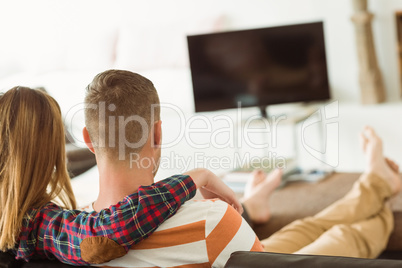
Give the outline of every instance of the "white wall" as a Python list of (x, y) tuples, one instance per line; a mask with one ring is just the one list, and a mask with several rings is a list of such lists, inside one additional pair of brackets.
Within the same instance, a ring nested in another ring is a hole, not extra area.
[[(26, 0), (0, 0), (0, 77), (18, 71), (37, 69), (44, 71), (69, 68), (86, 69), (96, 66), (101, 70), (110, 67), (113, 61), (113, 51), (117, 38), (117, 29), (122, 25), (135, 22), (140, 27), (154, 30), (172, 20), (182, 20), (183, 25), (195, 18), (223, 14), (226, 19), (226, 29), (240, 29), (321, 20), (325, 21), (327, 51), (330, 79), (335, 99), (355, 102), (359, 100), (359, 90), (357, 77), (358, 71), (353, 24), (349, 21), (352, 14), (351, 0), (343, 0), (206, 0), (202, 1), (174, 0), (167, 1), (159, 0), (142, 1), (122, 0), (115, 1), (75, 0), (63, 1), (41, 0), (32, 1)], [(378, 57), (387, 89), (388, 100), (398, 100), (399, 92), (398, 71), (394, 17), (395, 10), (402, 9), (402, 0), (370, 0), (370, 8), (376, 15), (374, 23), (374, 31)]]
[[(129, 25), (137, 27), (133, 35), (138, 38), (138, 43), (145, 43), (147, 48), (154, 44), (145, 38), (147, 30), (152, 33), (168, 35), (177, 32), (177, 28), (203, 18), (213, 18), (223, 14), (225, 21), (223, 29), (231, 30), (323, 20), (325, 24), (325, 32), (329, 75), (334, 99), (340, 101), (340, 165), (341, 170), (361, 170), (362, 162), (353, 163), (360, 155), (355, 141), (356, 133), (365, 123), (378, 127), (385, 140), (397, 141), (395, 133), (402, 133), (402, 127), (387, 118), (395, 118), (394, 113), (400, 113), (398, 106), (379, 105), (360, 109), (359, 102), (358, 67), (354, 31), (354, 27), (350, 19), (353, 14), (351, 0), (181, 0), (114, 0), (56, 0), (0, 0), (0, 79), (19, 71), (34, 71), (42, 73), (58, 70), (71, 70), (82, 72), (82, 89), (89, 82), (87, 70), (95, 72), (114, 67), (113, 62), (116, 56), (116, 45), (119, 40), (119, 30), (123, 26)], [(388, 102), (395, 102), (399, 101), (399, 74), (396, 47), (396, 34), (394, 12), (402, 7), (402, 0), (370, 0), (370, 10), (375, 13), (373, 27), (378, 58), (386, 86)], [(181, 104), (183, 98), (190, 102), (191, 93), (176, 92), (162, 84), (158, 89), (162, 96), (168, 96), (174, 102)], [(402, 159), (397, 146), (391, 147), (391, 156)], [(188, 75), (182, 89), (191, 91)], [(65, 87), (59, 87), (61, 92), (56, 95), (70, 94), (64, 92)], [(56, 90), (60, 79), (51, 84)], [(356, 106), (342, 105), (347, 102)], [(78, 102), (83, 101), (80, 94)], [(67, 85), (68, 76), (64, 76)], [(382, 116), (373, 117), (377, 113)]]

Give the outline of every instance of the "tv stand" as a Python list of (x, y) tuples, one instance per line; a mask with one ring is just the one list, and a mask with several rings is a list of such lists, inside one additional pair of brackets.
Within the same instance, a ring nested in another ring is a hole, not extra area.
[(260, 112), (262, 118), (268, 119), (267, 106), (259, 106)]
[[(310, 106), (302, 106), (295, 110), (289, 111), (283, 110), (272, 110), (268, 111), (269, 106), (258, 106), (260, 114), (252, 116), (253, 120), (244, 120), (240, 119), (238, 127), (241, 129), (245, 126), (257, 129), (261, 129), (268, 126), (276, 126), (280, 123), (281, 125), (286, 124), (291, 130), (290, 137), (293, 141), (293, 156), (289, 156), (284, 158), (286, 162), (283, 177), (282, 187), (289, 182), (298, 181), (304, 181), (315, 182), (325, 178), (328, 175), (332, 173), (331, 169), (321, 167), (315, 168), (305, 168), (300, 165), (302, 143), (303, 127), (304, 123), (310, 121), (317, 125), (317, 138), (320, 144), (320, 151), (325, 145), (323, 129), (325, 127), (321, 119), (321, 113), (318, 113), (322, 107), (314, 105)], [(223, 176), (224, 181), (230, 185), (235, 191), (240, 192), (244, 190), (245, 184), (249, 177), (250, 172), (255, 169), (261, 169), (267, 172), (273, 171), (273, 166), (265, 167), (263, 161), (264, 157), (272, 156), (270, 152), (276, 152), (268, 146), (260, 149), (267, 150), (263, 157), (261, 163), (256, 159), (249, 163), (243, 162), (233, 170)], [(263, 139), (266, 144), (271, 144), (272, 140), (265, 140), (269, 139), (268, 134), (264, 134)], [(321, 159), (314, 157), (325, 164), (325, 154), (320, 154)], [(278, 157), (275, 154), (273, 157)]]

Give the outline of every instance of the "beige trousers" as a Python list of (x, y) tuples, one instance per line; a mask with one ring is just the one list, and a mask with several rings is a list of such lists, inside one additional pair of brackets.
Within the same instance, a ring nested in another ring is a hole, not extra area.
[(355, 183), (347, 195), (322, 211), (315, 216), (296, 221), (286, 226), (268, 238), (261, 241), (266, 251), (271, 252), (339, 256), (369, 258), (375, 258), (385, 249), (388, 239), (393, 228), (393, 216), (387, 201), (391, 196), (392, 192), (390, 186), (382, 179), (374, 174), (363, 174)]

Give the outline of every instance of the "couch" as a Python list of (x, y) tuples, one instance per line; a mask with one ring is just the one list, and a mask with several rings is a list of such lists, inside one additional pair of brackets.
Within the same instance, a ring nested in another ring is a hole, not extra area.
[[(401, 267), (402, 261), (398, 260), (390, 260), (378, 259), (372, 260), (368, 259), (325, 256), (297, 255), (260, 252), (234, 252), (228, 261), (225, 266), (225, 268), (255, 268), (276, 267), (301, 268), (305, 267), (324, 268), (331, 268), (348, 267), (353, 268), (357, 267), (374, 268), (381, 268), (385, 267), (390, 268), (397, 267)], [(50, 268), (54, 267), (59, 268), (75, 267), (55, 261), (48, 260), (32, 261), (29, 263), (25, 263), (21, 261), (16, 261), (12, 255), (7, 253), (0, 253), (0, 268)]]
[(324, 268), (335, 268), (344, 267), (353, 268), (357, 267), (374, 268), (381, 268), (385, 267), (389, 268), (396, 267), (401, 267), (402, 261), (398, 260), (391, 260), (377, 259), (373, 260), (369, 259), (326, 256), (298, 255), (262, 252), (234, 252), (228, 261), (225, 266), (225, 268), (243, 268), (250, 267), (255, 268), (276, 267), (301, 268), (305, 267)]

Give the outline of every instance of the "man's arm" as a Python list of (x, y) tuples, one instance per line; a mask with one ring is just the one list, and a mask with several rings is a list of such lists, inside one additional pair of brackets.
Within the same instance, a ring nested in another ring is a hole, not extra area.
[(234, 192), (218, 177), (212, 172), (206, 169), (198, 168), (185, 173), (183, 174), (191, 176), (198, 189), (199, 189), (202, 195), (206, 199), (211, 199), (218, 198), (232, 206), (238, 212), (241, 214), (243, 213), (243, 208), (241, 204), (237, 198)]
[[(19, 239), (19, 244), (16, 253), (18, 259), (28, 260), (35, 255), (40, 255), (50, 258), (54, 256), (62, 262), (74, 265), (86, 265), (90, 263), (82, 258), (82, 254), (89, 256), (96, 255), (102, 263), (120, 256), (113, 256), (99, 255), (99, 252), (108, 252), (108, 246), (120, 247), (124, 249), (123, 253), (127, 252), (130, 247), (147, 237), (161, 224), (176, 212), (183, 203), (193, 197), (196, 191), (196, 186), (190, 176), (182, 175), (176, 175), (151, 185), (140, 187), (136, 193), (128, 196), (121, 202), (97, 213), (92, 213), (76, 210), (63, 210), (55, 204), (50, 204), (40, 210), (33, 210), (27, 217), (23, 224)], [(81, 244), (85, 239), (100, 237), (107, 239), (92, 247), (93, 252), (82, 252)]]

